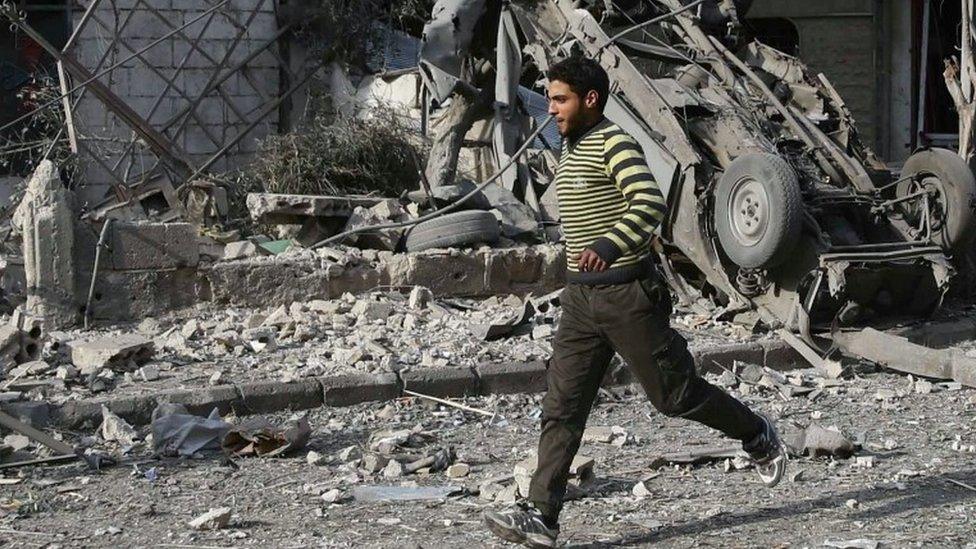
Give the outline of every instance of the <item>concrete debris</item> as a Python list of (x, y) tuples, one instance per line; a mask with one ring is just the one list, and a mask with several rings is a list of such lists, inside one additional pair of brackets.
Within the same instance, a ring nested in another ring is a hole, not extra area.
[(232, 512), (231, 508), (227, 507), (214, 508), (192, 520), (187, 524), (193, 529), (202, 531), (217, 530), (227, 527), (230, 521)]
[(837, 334), (834, 339), (841, 349), (853, 355), (905, 373), (937, 379), (948, 379), (972, 387), (976, 387), (976, 359), (967, 356), (961, 351), (949, 349), (934, 349), (915, 344), (904, 338), (869, 328), (858, 332)]
[(734, 446), (711, 447), (688, 451), (684, 451), (672, 452), (654, 456), (649, 467), (655, 469), (671, 464), (684, 465), (692, 465), (735, 458), (743, 454), (740, 444)]
[(117, 442), (122, 448), (131, 447), (139, 436), (137, 431), (129, 424), (117, 415), (111, 412), (104, 404), (102, 407), (102, 423), (100, 427), (99, 432), (103, 440)]
[(332, 489), (323, 493), (319, 498), (325, 503), (330, 504), (339, 503), (342, 499), (342, 494), (341, 490), (337, 489)]
[(640, 481), (634, 485), (631, 491), (635, 497), (644, 498), (652, 496), (653, 492), (649, 489), (644, 481)]
[(136, 366), (149, 360), (155, 352), (153, 341), (134, 334), (120, 334), (115, 336), (98, 338), (90, 341), (76, 340), (67, 343), (72, 363), (79, 368), (82, 375), (90, 375), (104, 368), (108, 368), (121, 371), (130, 371), (135, 370)]
[[(345, 232), (367, 227), (390, 223), (391, 219), (384, 215), (391, 215), (396, 218), (404, 214), (397, 204), (396, 209), (382, 203), (370, 208), (357, 207), (350, 216), (346, 224), (340, 232)], [(390, 251), (396, 251), (405, 231), (401, 229), (384, 229), (370, 231), (351, 236), (348, 243), (363, 249), (368, 249)], [(322, 239), (332, 235), (322, 235)]]
[(356, 446), (349, 446), (340, 451), (337, 455), (338, 459), (343, 463), (347, 463), (351, 461), (361, 459), (362, 455), (360, 449)]
[[(569, 478), (565, 500), (571, 500), (583, 497), (595, 478), (594, 470), (595, 459), (577, 453), (570, 467)], [(531, 480), (538, 466), (537, 456), (533, 455), (516, 464), (513, 470), (513, 476), (517, 489), (518, 495), (524, 498), (528, 497)]]
[(57, 166), (49, 160), (42, 160), (28, 181), (24, 197), (14, 213), (11, 223), (22, 235), (23, 260), (27, 287), (27, 300), (24, 306), (27, 313), (43, 318), (50, 328), (71, 327), (79, 318), (79, 310), (75, 288), (75, 264), (73, 250), (75, 244), (74, 225), (70, 193), (62, 183)]
[(247, 240), (242, 241), (232, 242), (225, 245), (222, 257), (224, 261), (232, 261), (245, 259), (262, 255), (268, 255), (265, 250), (254, 243)]
[(316, 466), (322, 465), (328, 462), (327, 457), (315, 451), (309, 451), (306, 455), (306, 461), (309, 465)]
[(830, 540), (824, 541), (824, 547), (828, 547), (838, 549), (878, 549), (880, 545), (879, 541), (863, 538), (858, 539), (842, 541), (832, 541)]
[(405, 473), (403, 465), (395, 459), (391, 459), (387, 464), (382, 471), (383, 478), (394, 479), (402, 477)]
[(361, 485), (353, 487), (353, 496), (355, 500), (362, 502), (387, 502), (410, 501), (428, 501), (441, 500), (461, 491), (460, 487), (451, 485), (445, 486), (416, 487), (410, 486), (381, 486)]
[(465, 477), (469, 475), (471, 471), (470, 465), (463, 463), (457, 463), (447, 468), (446, 472), (447, 478), (461, 478)]
[(306, 415), (283, 427), (277, 427), (264, 418), (251, 418), (238, 425), (231, 428), (224, 436), (221, 444), (224, 451), (235, 456), (246, 456), (273, 457), (287, 454), (304, 448), (311, 435), (311, 429)]
[(430, 304), (433, 299), (433, 296), (429, 289), (422, 287), (416, 287), (411, 290), (409, 298), (409, 308), (415, 310), (425, 309)]
[(805, 430), (797, 434), (796, 438), (789, 444), (792, 453), (799, 456), (804, 455), (813, 457), (824, 456), (832, 456), (845, 459), (850, 457), (858, 450), (858, 446), (838, 431), (824, 428), (814, 421)]
[(21, 451), (27, 449), (33, 444), (29, 437), (19, 434), (9, 434), (4, 437), (3, 444), (14, 451)]

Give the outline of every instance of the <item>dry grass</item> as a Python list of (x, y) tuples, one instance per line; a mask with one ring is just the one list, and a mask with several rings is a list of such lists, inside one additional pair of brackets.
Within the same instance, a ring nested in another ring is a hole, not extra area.
[(262, 143), (262, 150), (248, 171), (247, 179), (258, 182), (269, 192), (295, 194), (341, 195), (346, 194), (375, 194), (394, 197), (405, 191), (419, 188), (419, 174), (425, 154), (417, 145), (418, 135), (391, 110), (379, 109), (367, 120), (319, 114), (297, 131), (289, 134), (271, 136)]

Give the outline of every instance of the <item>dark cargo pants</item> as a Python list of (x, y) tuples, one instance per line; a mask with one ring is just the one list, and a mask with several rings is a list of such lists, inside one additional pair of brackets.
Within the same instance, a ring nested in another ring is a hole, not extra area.
[(662, 413), (671, 417), (683, 417), (717, 429), (729, 437), (745, 441), (757, 436), (762, 426), (760, 418), (742, 403), (704, 380), (698, 375), (685, 339), (670, 327), (671, 301), (668, 287), (658, 276), (648, 279), (610, 286), (567, 285), (561, 296), (562, 315), (555, 338), (552, 357), (547, 374), (548, 390), (543, 402), (542, 427), (538, 451), (538, 466), (531, 483), (529, 499), (545, 514), (555, 519), (561, 508), (571, 463), (579, 447), (587, 419), (605, 373), (614, 353), (619, 353), (643, 387), (651, 403)]

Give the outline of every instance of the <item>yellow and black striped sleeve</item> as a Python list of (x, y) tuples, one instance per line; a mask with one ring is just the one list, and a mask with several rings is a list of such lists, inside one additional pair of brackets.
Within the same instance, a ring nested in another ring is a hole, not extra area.
[(648, 166), (642, 150), (634, 138), (618, 129), (607, 133), (604, 144), (604, 154), (607, 174), (626, 199), (627, 209), (623, 216), (610, 230), (600, 237), (590, 246), (609, 265), (627, 253), (639, 255), (646, 250), (654, 232), (664, 219), (666, 211), (666, 203), (661, 191)]

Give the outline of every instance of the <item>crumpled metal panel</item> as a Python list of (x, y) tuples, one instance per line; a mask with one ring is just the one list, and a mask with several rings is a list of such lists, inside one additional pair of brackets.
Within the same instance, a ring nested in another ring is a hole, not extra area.
[(476, 25), (486, 9), (486, 0), (439, 0), (433, 7), (431, 20), (425, 25), (423, 39), (420, 51), (420, 69), (426, 85), (431, 90), (432, 98), (440, 104), (451, 95), (460, 80), (462, 63), (468, 52), (474, 35)]

